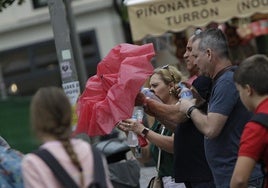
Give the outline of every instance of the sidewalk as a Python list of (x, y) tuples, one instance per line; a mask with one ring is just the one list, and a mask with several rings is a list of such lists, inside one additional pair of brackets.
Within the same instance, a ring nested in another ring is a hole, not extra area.
[(141, 167), (140, 174), (140, 188), (147, 188), (147, 186), (151, 178), (156, 175), (156, 169), (153, 165), (153, 167)]

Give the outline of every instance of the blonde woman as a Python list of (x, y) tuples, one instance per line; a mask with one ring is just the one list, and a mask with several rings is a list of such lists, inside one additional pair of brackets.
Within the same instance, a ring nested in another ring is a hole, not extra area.
[[(136, 134), (141, 135), (147, 139), (149, 143), (147, 146), (142, 148), (142, 158), (138, 158), (139, 161), (143, 163), (148, 162), (152, 158), (156, 163), (158, 158), (158, 148), (161, 148), (161, 159), (160, 168), (158, 174), (162, 179), (165, 188), (183, 188), (185, 187), (183, 183), (175, 183), (173, 176), (173, 146), (174, 136), (171, 130), (165, 129), (163, 135), (159, 134), (164, 126), (157, 121), (148, 130), (144, 125), (140, 123), (134, 122), (131, 120), (124, 120), (118, 125), (120, 129), (126, 132), (130, 131), (134, 131)], [(176, 104), (178, 101), (178, 99), (175, 86), (183, 79), (182, 74), (175, 66), (167, 65), (160, 68), (155, 68), (154, 72), (150, 78), (149, 83), (151, 91), (158, 97), (166, 104)]]

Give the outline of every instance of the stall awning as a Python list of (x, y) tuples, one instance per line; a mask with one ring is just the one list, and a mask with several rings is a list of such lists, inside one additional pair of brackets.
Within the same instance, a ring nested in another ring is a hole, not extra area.
[(235, 17), (241, 18), (244, 17), (248, 17), (256, 13), (268, 13), (268, 0), (127, 0), (126, 4), (128, 8), (128, 12), (132, 35), (134, 41), (138, 41), (142, 39), (147, 35), (158, 36), (168, 31), (176, 32), (181, 31), (191, 26), (197, 27), (201, 27), (205, 26), (211, 22), (221, 23)]

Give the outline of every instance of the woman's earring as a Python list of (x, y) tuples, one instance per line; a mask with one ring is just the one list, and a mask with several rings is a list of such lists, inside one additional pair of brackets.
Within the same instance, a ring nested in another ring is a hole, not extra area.
[(169, 90), (169, 94), (172, 95), (173, 91), (172, 93), (172, 90)]

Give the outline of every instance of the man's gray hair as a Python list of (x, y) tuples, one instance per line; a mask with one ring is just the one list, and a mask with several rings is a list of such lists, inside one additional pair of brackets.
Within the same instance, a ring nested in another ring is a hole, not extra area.
[(213, 29), (208, 29), (194, 36), (193, 41), (198, 40), (200, 40), (198, 48), (200, 51), (204, 51), (209, 48), (213, 51), (217, 53), (220, 58), (225, 58), (229, 59), (230, 55), (229, 53), (228, 42), (224, 33), (219, 29), (211, 28)]

